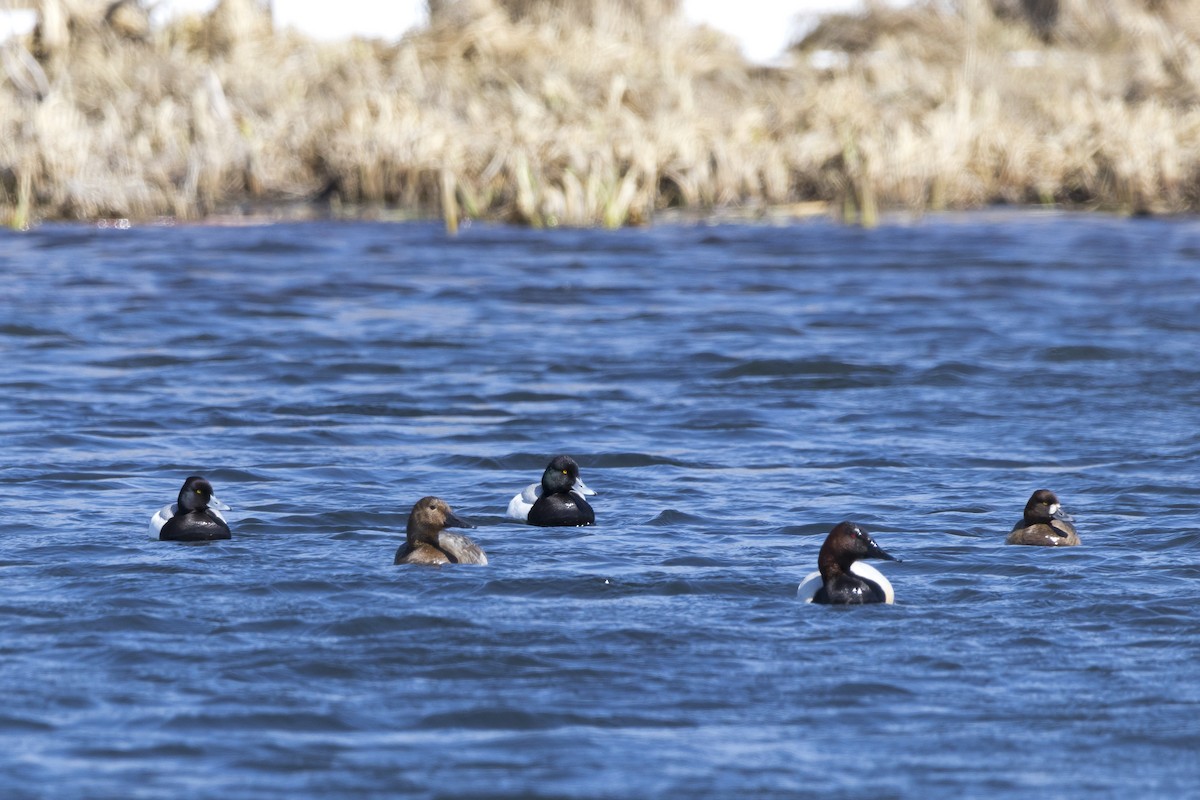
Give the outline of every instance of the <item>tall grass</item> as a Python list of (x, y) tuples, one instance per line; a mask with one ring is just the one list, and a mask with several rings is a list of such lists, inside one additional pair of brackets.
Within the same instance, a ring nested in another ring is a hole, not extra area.
[(789, 65), (770, 69), (746, 64), (725, 37), (681, 22), (674, 0), (639, 3), (628, 0), (431, 0), (431, 26), (394, 43), (354, 40), (326, 45), (272, 27), (255, 0), (223, 0), (212, 14), (178, 21), (144, 39), (125, 38), (101, 20), (73, 24), (68, 43), (49, 48), (35, 39), (0, 46), (37, 54), (45, 91), (10, 57), (0, 78), (0, 221), (19, 226), (44, 218), (184, 217), (297, 207), (323, 213), (440, 215), (453, 230), (462, 219), (489, 218), (540, 226), (638, 224), (667, 208), (805, 214), (815, 208), (872, 225), (881, 209), (971, 208), (993, 203), (1061, 203), (1134, 212), (1193, 212), (1200, 206), (1200, 14), (1191, 0), (1105, 0), (1103, 15), (1085, 0), (1060, 0), (1050, 22), (1029, 19), (1028, 4), (961, 0), (828, 19), (793, 49)]

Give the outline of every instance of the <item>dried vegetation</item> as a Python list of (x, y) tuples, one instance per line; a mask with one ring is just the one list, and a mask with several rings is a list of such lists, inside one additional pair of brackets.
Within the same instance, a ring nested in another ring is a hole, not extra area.
[(798, 214), (816, 207), (870, 225), (881, 208), (971, 208), (993, 203), (1062, 203), (1135, 212), (1195, 212), (1200, 205), (1200, 5), (1191, 0), (1102, 0), (1024, 0), (945, 0), (897, 10), (872, 6), (862, 15), (828, 18), (794, 47), (786, 67), (748, 66), (724, 36), (682, 23), (671, 0), (431, 0), (431, 25), (395, 43), (359, 40), (328, 44), (274, 29), (255, 0), (222, 0), (211, 14), (147, 30), (113, 14), (71, 18), (66, 39), (44, 27), (27, 40), (0, 44), (0, 220), (19, 227), (42, 218), (186, 217), (291, 206), (335, 213), (440, 214), (452, 230), (462, 218), (493, 218), (535, 225), (617, 225), (643, 223), (665, 208)]

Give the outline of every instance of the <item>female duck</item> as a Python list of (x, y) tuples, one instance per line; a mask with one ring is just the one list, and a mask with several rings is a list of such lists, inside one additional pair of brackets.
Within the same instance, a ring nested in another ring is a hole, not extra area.
[(864, 563), (859, 559), (872, 558), (900, 561), (886, 552), (856, 523), (844, 521), (834, 527), (821, 547), (818, 558), (819, 571), (808, 574), (797, 590), (798, 597), (806, 602), (838, 605), (876, 603), (893, 604), (894, 592), (889, 581), (875, 568)]
[(578, 465), (570, 456), (560, 455), (551, 460), (543, 474), (540, 484), (531, 484), (511, 500), (507, 512), (508, 517), (544, 527), (561, 526), (580, 526), (594, 524), (595, 518), (594, 511), (583, 497), (597, 494), (585, 485), (580, 478)]
[(1048, 490), (1040, 489), (1035, 491), (1025, 506), (1023, 518), (1015, 524), (1011, 532), (1006, 539), (1006, 544), (1015, 545), (1058, 546), (1074, 546), (1080, 544), (1080, 540), (1068, 514), (1062, 508), (1055, 494)]
[(174, 541), (206, 541), (231, 539), (231, 531), (220, 510), (230, 510), (229, 506), (222, 502), (213, 495), (213, 488), (209, 481), (199, 476), (192, 476), (187, 478), (180, 491), (176, 503), (165, 506), (155, 513), (150, 522), (151, 538)]
[(406, 543), (399, 548), (395, 556), (394, 564), (417, 564), (436, 565), (455, 563), (486, 565), (488, 561), (484, 552), (469, 538), (464, 535), (444, 530), (448, 527), (470, 528), (474, 526), (456, 516), (446, 502), (437, 497), (427, 496), (418, 501), (413, 507), (408, 518), (406, 533)]

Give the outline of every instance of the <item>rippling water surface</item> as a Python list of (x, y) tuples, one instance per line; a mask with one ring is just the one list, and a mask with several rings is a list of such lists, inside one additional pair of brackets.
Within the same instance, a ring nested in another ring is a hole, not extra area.
[[(951, 217), (864, 231), (824, 224), (782, 226), (685, 225), (607, 232), (472, 227), (450, 239), (436, 225), (326, 224), (114, 230), (54, 226), (2, 235), (0, 539), (0, 795), (7, 797), (360, 797), (1187, 797), (1200, 789), (1200, 222), (1024, 215)], [(897, 589), (896, 606), (838, 609), (799, 604), (793, 595), (831, 525), (847, 517), (862, 522), (902, 563), (881, 565)], [(490, 567), (393, 568), (409, 507), (422, 495), (439, 494), (474, 523)], [(504, 519), (507, 500), (560, 452), (574, 455), (597, 496), (595, 528), (538, 530)], [(189, 546), (149, 540), (146, 522), (190, 474), (205, 474), (233, 509), (231, 542)], [(1004, 547), (1003, 537), (1036, 487), (1053, 488), (1075, 518), (1084, 546), (1062, 550)]]

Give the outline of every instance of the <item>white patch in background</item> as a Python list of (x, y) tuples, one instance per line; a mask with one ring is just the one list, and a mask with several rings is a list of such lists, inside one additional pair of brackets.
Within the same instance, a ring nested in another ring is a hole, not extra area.
[[(864, 0), (683, 0), (683, 12), (685, 19), (694, 24), (702, 24), (720, 31), (736, 39), (746, 60), (763, 65), (778, 64), (785, 60), (786, 48), (809, 32), (823, 15), (861, 11), (865, 6)], [(914, 0), (887, 0), (887, 5), (902, 6), (911, 4)]]
[[(393, 41), (399, 39), (411, 29), (428, 22), (428, 8), (426, 0), (390, 0), (386, 3), (375, 0), (341, 0), (335, 3), (324, 0), (270, 0), (274, 23), (278, 30), (293, 28), (310, 38), (325, 41), (347, 39), (355, 36)], [(216, 4), (216, 0), (161, 0), (154, 8), (153, 18), (157, 24), (181, 15), (209, 13)]]
[(36, 24), (37, 18), (36, 11), (29, 9), (20, 9), (16, 10), (0, 9), (0, 43), (14, 37), (24, 36), (32, 32)]
[[(763, 64), (780, 63), (788, 45), (808, 32), (822, 15), (855, 11), (864, 8), (863, 0), (682, 0), (683, 17), (692, 24), (702, 24), (722, 32), (736, 40), (744, 56), (752, 62)], [(415, 27), (426, 24), (428, 20), (427, 0), (394, 0), (384, 3), (373, 0), (270, 0), (276, 26), (281, 29), (294, 28), (308, 37), (328, 41), (356, 36), (396, 40)], [(208, 13), (215, 5), (215, 0), (161, 0), (154, 7), (155, 23), (186, 13)], [(888, 0), (888, 5), (899, 6), (910, 4), (913, 0)]]
[(744, 57), (753, 62), (766, 64), (778, 61), (797, 34), (800, 14), (813, 3), (782, 0), (742, 0), (736, 3), (725, 0), (683, 0), (683, 15), (690, 23), (710, 27), (728, 35), (736, 40)]
[(215, 0), (163, 0), (153, 6), (151, 12), (151, 20), (154, 25), (160, 25), (171, 19), (192, 14), (201, 14), (208, 13), (216, 4)]
[(390, 0), (384, 3), (373, 0), (341, 0), (335, 3), (324, 0), (273, 0), (275, 26), (281, 29), (292, 27), (312, 38), (326, 41), (350, 38), (356, 36), (396, 41), (413, 28), (428, 23), (428, 7), (425, 0)]

